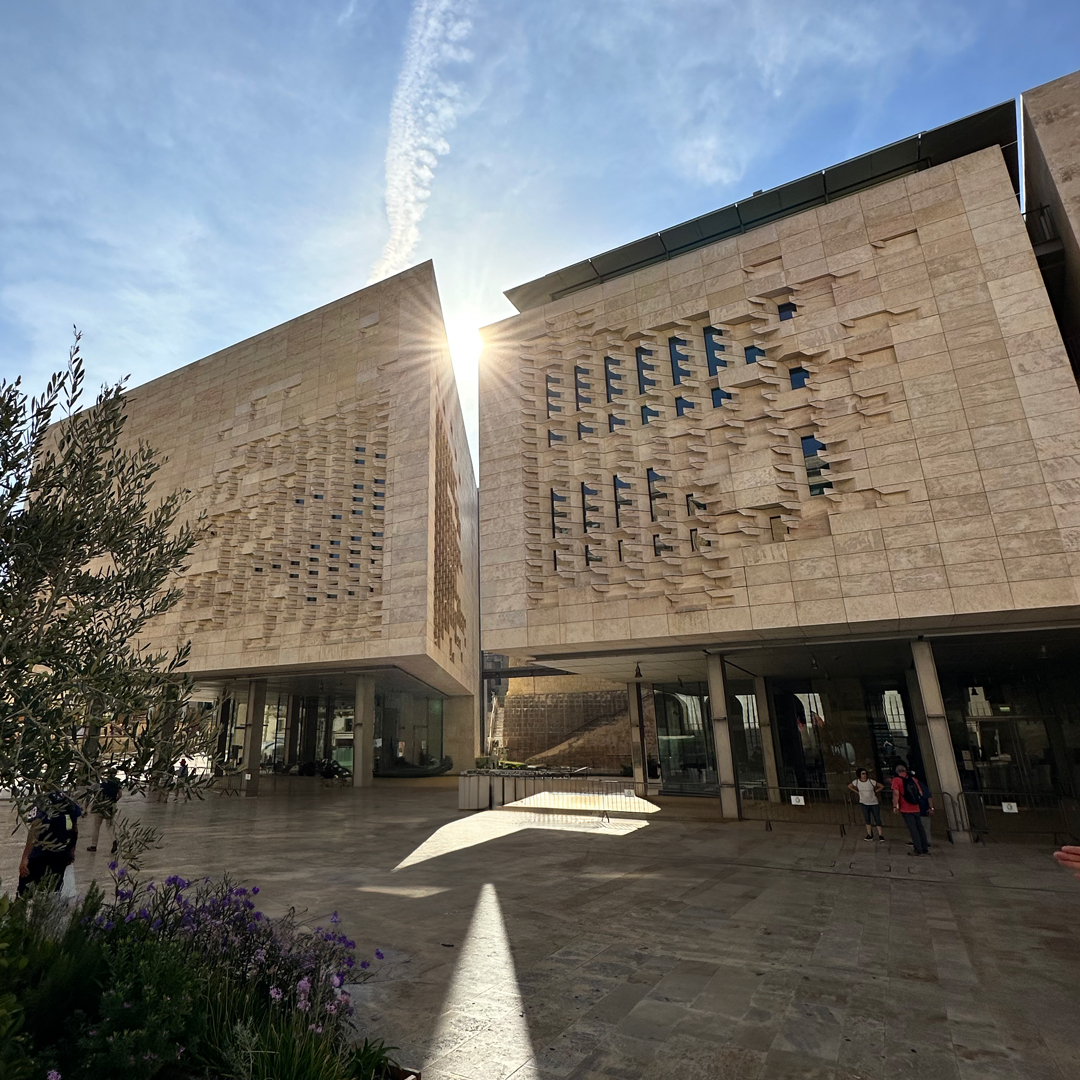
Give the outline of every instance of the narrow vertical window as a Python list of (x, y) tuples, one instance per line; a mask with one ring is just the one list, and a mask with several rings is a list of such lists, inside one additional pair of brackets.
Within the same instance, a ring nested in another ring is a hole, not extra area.
[(608, 420), (609, 424), (609, 432), (614, 432), (617, 427), (625, 426), (627, 422), (625, 418), (619, 417), (614, 414), (609, 414)]
[(565, 441), (565, 436), (550, 430), (548, 430), (548, 439), (549, 447), (556, 443)]
[(765, 351), (759, 347), (751, 345), (745, 348), (745, 360), (747, 364), (752, 364), (765, 357)]
[(725, 402), (731, 399), (732, 395), (721, 388), (713, 388), (711, 392), (713, 408), (721, 408)]
[(792, 368), (789, 373), (790, 383), (792, 389), (798, 389), (806, 386), (808, 381), (809, 373), (806, 369), (800, 366)]
[(654, 409), (644, 404), (641, 408), (641, 421), (643, 425), (647, 425), (651, 419), (655, 419), (659, 417), (660, 413), (657, 409)]
[(629, 507), (633, 505), (632, 499), (628, 498), (620, 493), (631, 488), (631, 483), (622, 479), (617, 475), (613, 475), (613, 485), (615, 509), (615, 519), (617, 528), (622, 527), (621, 516), (621, 507)]
[(605, 356), (604, 361), (606, 397), (608, 403), (613, 402), (616, 396), (621, 396), (624, 392), (624, 388), (614, 385), (623, 379), (623, 375), (615, 369), (619, 366), (619, 361), (609, 356)]
[(715, 376), (720, 368), (727, 367), (727, 359), (721, 355), (726, 351), (726, 346), (719, 340), (723, 335), (723, 331), (712, 326), (708, 326), (703, 329), (704, 342), (709, 373), (710, 376)]
[(595, 428), (586, 424), (579, 422), (577, 426), (579, 442), (585, 435), (591, 435), (595, 433)]
[(568, 496), (559, 495), (554, 489), (550, 489), (551, 507), (551, 520), (552, 536), (555, 537), (569, 532), (569, 530), (561, 525), (560, 521), (567, 518), (569, 515), (568, 511), (560, 508), (561, 504), (568, 502)]
[(654, 521), (658, 520), (656, 504), (660, 500), (668, 498), (668, 493), (659, 490), (657, 484), (666, 478), (651, 468), (647, 469), (648, 492), (650, 511), (650, 519)]
[(581, 488), (583, 529), (586, 533), (595, 528), (599, 528), (600, 522), (590, 519), (589, 514), (599, 512), (601, 507), (588, 501), (598, 495), (598, 489), (593, 489), (582, 481)]
[(583, 405), (591, 404), (592, 399), (587, 392), (591, 389), (589, 384), (584, 380), (588, 375), (588, 370), (580, 366), (575, 366), (574, 370), (575, 376), (575, 400), (578, 412), (580, 411)]
[(671, 337), (668, 342), (673, 384), (676, 386), (681, 385), (683, 379), (691, 376), (692, 372), (688, 366), (689, 356), (679, 351), (681, 348), (685, 348), (687, 343), (684, 339), (677, 337)]
[(644, 358), (653, 356), (653, 351), (639, 346), (636, 350), (636, 360), (639, 394), (645, 394), (648, 388), (658, 385), (657, 380), (648, 377), (647, 372), (655, 371), (655, 365), (646, 361)]
[(688, 516), (695, 516), (698, 511), (705, 511), (707, 508), (707, 504), (692, 493), (686, 496), (686, 507)]
[(774, 516), (770, 518), (771, 539), (775, 542), (783, 541), (787, 535), (787, 528), (784, 524), (781, 516)]
[(554, 403), (562, 397), (561, 393), (553, 388), (561, 383), (561, 379), (555, 376), (548, 374), (546, 377), (546, 389), (547, 415), (549, 419), (554, 414), (562, 412), (562, 407)]
[(694, 402), (681, 396), (676, 398), (676, 406), (677, 416), (683, 416), (689, 410), (695, 408)]
[(602, 563), (602, 557), (598, 554), (594, 554), (590, 545), (585, 545), (585, 549), (586, 567), (598, 563)]
[(792, 319), (798, 310), (796, 304), (792, 302), (786, 302), (778, 305), (778, 313), (781, 321), (787, 321)]

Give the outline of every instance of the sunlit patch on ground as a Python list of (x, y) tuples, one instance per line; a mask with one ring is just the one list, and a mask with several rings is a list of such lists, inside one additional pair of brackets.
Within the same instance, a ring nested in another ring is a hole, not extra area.
[[(436, 1025), (424, 1069), (436, 1066), (438, 1071), (453, 1075), (466, 1074), (473, 1070), (479, 1056), (484, 1059), (485, 1075), (497, 1080), (507, 1077), (533, 1058), (533, 1047), (524, 1011), (515, 963), (495, 887), (487, 882), (482, 887), (459, 958)], [(467, 1028), (475, 1030), (473, 1037), (461, 1042), (461, 1031)]]
[(546, 809), (567, 811), (645, 815), (658, 812), (661, 808), (655, 804), (636, 796), (632, 790), (623, 789), (601, 794), (566, 791), (544, 791), (508, 804), (506, 809)]
[(543, 813), (485, 811), (471, 817), (451, 822), (441, 827), (396, 866), (395, 871), (529, 829), (622, 836), (636, 831), (648, 825), (644, 820), (622, 819), (606, 821), (598, 817), (587, 816), (575, 817), (568, 815), (555, 818)]

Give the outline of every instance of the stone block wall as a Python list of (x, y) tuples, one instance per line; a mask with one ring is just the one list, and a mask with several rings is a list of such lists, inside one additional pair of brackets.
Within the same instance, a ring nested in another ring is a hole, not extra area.
[(991, 623), (1006, 618), (1069, 619), (1080, 613), (1080, 398), (1002, 155), (992, 148), (892, 181), (567, 296), (488, 328), (481, 366), (482, 606), (486, 650), (558, 656), (587, 645), (612, 649), (810, 634), (869, 633)]

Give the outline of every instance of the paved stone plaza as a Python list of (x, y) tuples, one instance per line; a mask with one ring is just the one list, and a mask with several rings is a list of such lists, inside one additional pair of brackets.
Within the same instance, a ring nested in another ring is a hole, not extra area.
[[(1080, 1076), (1080, 884), (1056, 868), (1046, 846), (937, 846), (929, 859), (911, 860), (898, 829), (884, 846), (832, 831), (664, 820), (613, 822), (499, 812), (461, 814), (454, 790), (393, 782), (370, 789), (321, 789), (313, 779), (270, 782), (259, 800), (213, 797), (202, 803), (140, 806), (141, 817), (164, 826), (168, 843), (148, 861), (151, 872), (232, 873), (261, 886), (265, 910), (275, 912), (295, 903), (315, 923), (336, 909), (366, 955), (381, 947), (387, 959), (357, 997), (361, 1029), (399, 1046), (402, 1062), (423, 1067), (424, 1080), (544, 1080), (612, 1077), (621, 1080), (703, 1080), (707, 1078), (893, 1078), (1070, 1078)], [(0, 874), (10, 886), (22, 841), (15, 835), (0, 845)], [(109, 859), (79, 850), (80, 885)]]

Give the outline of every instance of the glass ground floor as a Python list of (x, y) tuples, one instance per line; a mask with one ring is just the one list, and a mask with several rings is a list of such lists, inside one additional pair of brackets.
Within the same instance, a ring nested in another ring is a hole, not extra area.
[[(646, 775), (657, 778), (661, 795), (720, 795), (725, 784), (737, 787), (742, 816), (759, 816), (762, 803), (804, 806), (851, 803), (848, 785), (861, 768), (887, 787), (901, 763), (947, 800), (958, 817), (984, 815), (989, 810), (1007, 814), (1074, 806), (1080, 798), (1080, 632), (1069, 630), (940, 637), (915, 644), (910, 639), (733, 650), (723, 653), (723, 683), (688, 674), (676, 682), (652, 682), (641, 722)], [(726, 700), (723, 709), (713, 709), (709, 691), (722, 684)], [(721, 775), (725, 751), (730, 754), (730, 776)], [(729, 750), (717, 746), (718, 730), (729, 743)], [(921, 671), (915, 656), (927, 658)]]
[[(257, 753), (262, 772), (329, 777), (350, 775), (356, 765), (356, 678), (332, 677), (268, 680), (261, 704), (261, 733)], [(431, 776), (448, 772), (454, 764), (444, 751), (444, 696), (400, 673), (373, 676), (371, 744), (366, 751), (372, 776)], [(239, 683), (221, 688), (218, 755), (225, 771), (236, 770), (253, 756), (248, 714), (251, 706), (246, 683)]]

